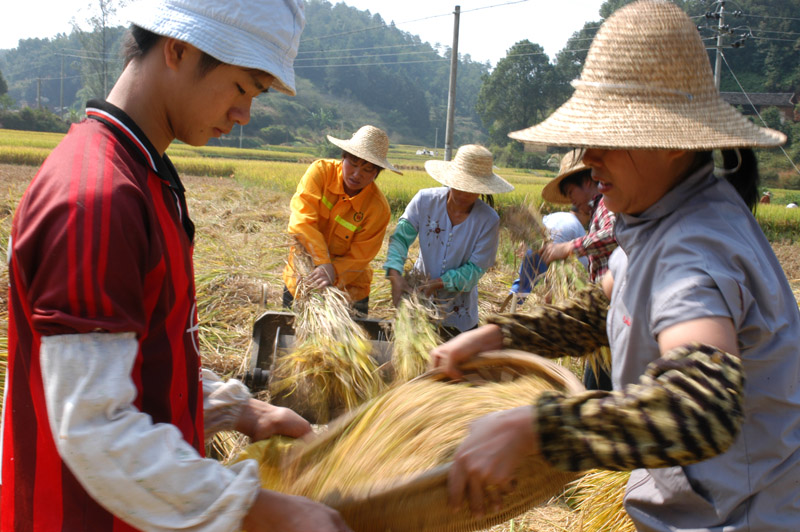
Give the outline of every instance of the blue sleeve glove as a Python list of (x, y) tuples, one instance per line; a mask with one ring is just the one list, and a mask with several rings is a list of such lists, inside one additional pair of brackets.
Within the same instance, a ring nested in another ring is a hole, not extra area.
[(389, 269), (394, 269), (403, 274), (405, 261), (408, 255), (409, 248), (416, 238), (419, 233), (410, 222), (403, 218), (398, 221), (397, 226), (389, 241), (387, 252), (387, 259), (383, 267), (387, 274)]
[(466, 262), (465, 264), (455, 269), (449, 270), (440, 276), (444, 285), (444, 289), (450, 292), (466, 292), (477, 286), (479, 279), (486, 271), (471, 262)]

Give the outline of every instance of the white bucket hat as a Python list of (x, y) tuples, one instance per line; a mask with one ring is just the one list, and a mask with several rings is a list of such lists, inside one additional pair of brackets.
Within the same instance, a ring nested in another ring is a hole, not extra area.
[(714, 84), (708, 56), (695, 24), (679, 7), (665, 0), (639, 0), (618, 10), (603, 23), (592, 42), (579, 80), (572, 82), (576, 89), (571, 98), (543, 122), (535, 126), (510, 133), (509, 137), (528, 143), (561, 146), (614, 149), (665, 149), (708, 150), (720, 148), (779, 146), (786, 141), (786, 136), (778, 131), (756, 126), (721, 98)]
[(560, 165), (560, 170), (557, 176), (548, 183), (543, 189), (541, 194), (542, 198), (551, 203), (558, 204), (570, 204), (571, 200), (561, 192), (560, 187), (561, 182), (566, 178), (580, 172), (592, 170), (582, 162), (583, 149), (574, 149), (563, 155)]
[(398, 170), (387, 160), (387, 156), (389, 147), (389, 139), (386, 133), (382, 130), (374, 126), (368, 125), (364, 125), (348, 140), (343, 140), (327, 135), (327, 139), (333, 144), (347, 152), (375, 165), (392, 171), (402, 176), (402, 172)]
[(298, 49), (300, 36), (305, 24), (302, 0), (260, 0), (255, 2), (243, 0), (145, 0), (134, 4), (128, 10), (131, 23), (157, 34), (186, 42), (224, 63), (264, 71), (275, 77), (274, 88), (292, 96), (296, 94), (293, 65)]
[(487, 148), (477, 145), (464, 145), (459, 148), (453, 160), (449, 161), (430, 160), (425, 162), (425, 169), (437, 181), (453, 189), (465, 192), (480, 194), (493, 194), (513, 191), (514, 187), (503, 178), (493, 172), (493, 156)]

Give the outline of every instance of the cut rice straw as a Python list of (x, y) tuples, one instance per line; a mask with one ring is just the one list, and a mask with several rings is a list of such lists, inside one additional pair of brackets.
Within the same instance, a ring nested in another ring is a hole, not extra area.
[(429, 355), (430, 351), (442, 342), (435, 323), (439, 316), (439, 312), (432, 300), (424, 295), (422, 291), (415, 287), (414, 281), (410, 279), (411, 291), (403, 297), (398, 306), (393, 325), (393, 344), (391, 361), (394, 372), (394, 382), (406, 382), (420, 375), (428, 369), (430, 359)]
[(570, 484), (567, 490), (568, 503), (574, 507), (578, 513), (578, 527), (575, 532), (635, 532), (635, 527), (623, 507), (623, 499), (630, 473), (626, 472), (599, 470), (591, 470), (584, 476)]
[(384, 387), (376, 361), (371, 356), (372, 346), (366, 331), (352, 319), (347, 294), (334, 286), (312, 289), (307, 280), (314, 266), (310, 257), (299, 244), (295, 248), (294, 263), (299, 275), (293, 309), (296, 317), (294, 325), (297, 341), (295, 349), (276, 358), (270, 390), (271, 396), (282, 396), (291, 400), (290, 407), (317, 423), (327, 423), (331, 417), (350, 410), (378, 394)]

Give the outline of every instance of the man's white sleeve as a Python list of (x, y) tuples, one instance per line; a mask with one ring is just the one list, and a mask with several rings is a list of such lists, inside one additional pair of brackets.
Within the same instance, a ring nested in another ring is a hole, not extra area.
[(110, 512), (137, 528), (147, 531), (236, 531), (257, 496), (260, 486), (256, 462), (247, 460), (228, 468), (211, 459), (204, 459), (184, 440), (175, 425), (160, 423), (154, 424), (151, 417), (132, 406), (137, 392), (130, 375), (139, 348), (134, 333), (93, 333), (44, 337), (41, 346), (41, 364), (48, 416), (57, 448), (67, 466), (90, 495)]

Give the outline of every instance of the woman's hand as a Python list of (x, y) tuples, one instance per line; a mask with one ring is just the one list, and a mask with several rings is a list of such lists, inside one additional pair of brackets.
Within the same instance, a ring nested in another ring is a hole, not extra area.
[(392, 294), (392, 301), (394, 306), (397, 307), (404, 294), (408, 292), (409, 290), (408, 284), (402, 273), (390, 268), (388, 271), (388, 276), (391, 284)]
[(490, 324), (460, 334), (447, 342), (431, 350), (431, 367), (442, 367), (446, 375), (453, 379), (461, 379), (462, 373), (457, 367), (462, 363), (470, 359), (479, 353), (502, 348), (503, 338), (501, 329), (496, 325)]
[(444, 288), (444, 284), (441, 278), (438, 278), (426, 281), (420, 288), (427, 297), (432, 297), (438, 290), (442, 290)]
[(314, 269), (308, 277), (311, 282), (311, 287), (317, 289), (332, 285), (335, 279), (336, 275), (334, 267), (332, 263), (325, 264), (321, 264)]
[(534, 431), (535, 411), (532, 406), (522, 406), (513, 409), (491, 413), (474, 421), (470, 426), (469, 434), (456, 451), (449, 474), (448, 483), (449, 504), (454, 508), (459, 508), (466, 498), (473, 514), (481, 516), (489, 506), (496, 509), (502, 504), (502, 495), (513, 490), (514, 478), (518, 469), (526, 458), (537, 452), (539, 447), (538, 436)]

